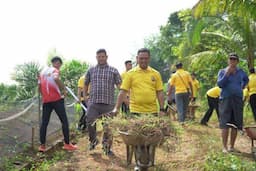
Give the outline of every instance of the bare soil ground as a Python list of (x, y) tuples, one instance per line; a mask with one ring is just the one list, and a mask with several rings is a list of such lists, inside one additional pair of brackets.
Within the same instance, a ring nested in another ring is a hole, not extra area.
[[(194, 171), (203, 170), (203, 166), (205, 162), (207, 154), (211, 152), (219, 152), (222, 150), (220, 134), (217, 123), (210, 123), (209, 127), (203, 126), (195, 122), (186, 124), (186, 127), (182, 127), (175, 122), (175, 124), (179, 130), (178, 139), (171, 137), (161, 146), (156, 149), (155, 166), (148, 169), (151, 171), (160, 170), (164, 171), (167, 170), (178, 171), (189, 170)], [(88, 135), (85, 134), (76, 140), (79, 149), (73, 152), (69, 152), (70, 155), (68, 159), (60, 161), (51, 166), (50, 170), (53, 171), (63, 170), (70, 171), (126, 171), (133, 170), (135, 165), (134, 157), (131, 165), (127, 166), (126, 159), (126, 147), (119, 135), (115, 135), (113, 146), (114, 156), (108, 156), (104, 155), (100, 143), (93, 152), (88, 150)], [(251, 153), (251, 141), (246, 135), (238, 135), (236, 144), (236, 148), (240, 150), (243, 153), (238, 154), (246, 160), (252, 160)]]

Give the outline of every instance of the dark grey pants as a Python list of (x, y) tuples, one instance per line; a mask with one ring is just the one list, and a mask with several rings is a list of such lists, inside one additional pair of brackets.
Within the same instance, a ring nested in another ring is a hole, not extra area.
[(186, 114), (188, 110), (189, 100), (189, 93), (179, 93), (175, 95), (176, 105), (177, 105), (178, 117), (179, 122), (184, 122), (185, 120)]
[(114, 104), (101, 104), (93, 103), (88, 105), (87, 116), (87, 123), (88, 127), (89, 139), (90, 142), (94, 142), (96, 138), (97, 134), (96, 133), (96, 119), (100, 118), (103, 115), (101, 114), (106, 114), (112, 111), (114, 107)]
[(220, 128), (223, 129), (228, 128), (227, 123), (230, 123), (236, 125), (241, 131), (243, 124), (243, 102), (242, 97), (232, 96), (231, 97), (220, 99), (219, 104), (220, 123)]

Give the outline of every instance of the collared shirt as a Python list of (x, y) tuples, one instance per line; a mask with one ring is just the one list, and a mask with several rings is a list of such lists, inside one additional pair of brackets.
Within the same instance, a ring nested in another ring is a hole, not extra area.
[(61, 99), (61, 93), (59, 88), (54, 79), (57, 78), (59, 78), (59, 70), (53, 67), (50, 67), (46, 68), (41, 72), (39, 80), (40, 87), (40, 91), (42, 95), (43, 104), (44, 103), (53, 102)]
[(88, 86), (90, 83), (90, 88), (89, 90), (90, 94), (89, 103), (95, 103), (110, 104), (114, 104), (114, 97), (115, 85), (117, 85), (121, 84), (121, 77), (117, 69), (106, 64), (107, 65), (97, 65), (94, 67), (90, 68), (86, 74), (85, 78), (85, 84)]
[(210, 97), (215, 98), (219, 98), (221, 90), (217, 85), (216, 87), (214, 87), (208, 90), (206, 94)]
[(188, 73), (190, 72), (188, 72), (183, 69), (179, 69), (173, 74), (172, 75), (170, 79), (170, 84), (171, 86), (175, 86), (175, 94), (184, 93), (186, 93), (188, 88), (190, 88), (189, 86), (189, 82), (192, 83), (192, 79), (190, 74)]
[(238, 68), (237, 68), (235, 73), (234, 74), (226, 75), (226, 67), (225, 69), (221, 69), (218, 74), (218, 79), (217, 83), (218, 85), (222, 90), (221, 89), (220, 99), (226, 98), (232, 96), (237, 96), (242, 98), (243, 96), (243, 89), (247, 84), (249, 80), (247, 75), (242, 69)]
[(159, 72), (152, 68), (148, 66), (146, 70), (142, 69), (138, 66), (127, 72), (127, 74), (121, 86), (121, 89), (128, 91), (130, 91), (130, 109), (131, 113), (135, 113), (148, 114), (156, 113), (158, 112), (157, 101), (157, 91), (159, 91), (163, 90), (163, 85), (161, 76)]
[(250, 74), (249, 76), (248, 91), (250, 97), (252, 94), (256, 94), (256, 74), (254, 73)]

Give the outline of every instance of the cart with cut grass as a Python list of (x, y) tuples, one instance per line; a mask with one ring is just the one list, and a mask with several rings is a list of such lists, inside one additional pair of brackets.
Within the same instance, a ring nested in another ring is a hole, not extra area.
[[(250, 126), (245, 126), (242, 130), (238, 130), (243, 134), (241, 135), (244, 135), (244, 131), (245, 132), (247, 136), (251, 139), (251, 150), (252, 156), (254, 159), (255, 161), (256, 159), (256, 147), (254, 146), (254, 142), (256, 139), (256, 126), (254, 125)], [(235, 124), (229, 123), (227, 123), (227, 125), (236, 129), (238, 129), (238, 128)]]
[(251, 139), (251, 149), (252, 155), (255, 161), (256, 159), (256, 147), (254, 145), (254, 140), (256, 140), (256, 126), (246, 126), (248, 127), (244, 127), (244, 131), (245, 131), (247, 136)]
[(195, 112), (198, 107), (200, 107), (200, 105), (195, 103), (196, 102), (191, 102), (188, 107), (187, 115), (186, 118), (190, 120), (194, 120), (195, 118)]
[(144, 117), (139, 117), (130, 119), (126, 121), (127, 123), (119, 126), (119, 133), (122, 137), (123, 141), (126, 145), (127, 157), (127, 165), (131, 164), (133, 155), (133, 152), (135, 155), (135, 170), (147, 170), (149, 167), (154, 166), (155, 151), (157, 146), (164, 140), (164, 136), (170, 135), (171, 129), (170, 120), (169, 118), (163, 119), (163, 118), (147, 116), (142, 116)]

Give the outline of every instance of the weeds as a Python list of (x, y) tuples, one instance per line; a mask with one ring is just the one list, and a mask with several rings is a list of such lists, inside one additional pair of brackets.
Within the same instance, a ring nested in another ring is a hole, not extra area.
[[(64, 151), (56, 151), (53, 155), (53, 156), (48, 158), (46, 157), (45, 156), (41, 162), (35, 162), (31, 165), (33, 166), (28, 170), (31, 171), (48, 171), (51, 166), (58, 161), (65, 159), (67, 157), (67, 153)], [(25, 170), (21, 170), (23, 171), (27, 171), (26, 168)]]
[(252, 171), (256, 170), (256, 164), (254, 161), (250, 161), (242, 159), (239, 157), (235, 155), (229, 154), (217, 153), (211, 152), (207, 157), (206, 162), (204, 166), (204, 170), (209, 171), (217, 171), (215, 170), (222, 171)]

